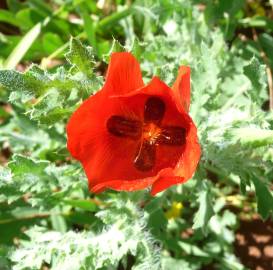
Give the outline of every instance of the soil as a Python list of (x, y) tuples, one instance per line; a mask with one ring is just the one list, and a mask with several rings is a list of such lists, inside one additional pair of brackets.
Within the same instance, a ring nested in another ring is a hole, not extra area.
[(236, 256), (240, 259), (242, 264), (252, 270), (273, 270), (273, 221), (269, 220), (264, 222), (256, 216), (251, 220), (241, 220), (239, 229), (236, 233), (235, 252)]

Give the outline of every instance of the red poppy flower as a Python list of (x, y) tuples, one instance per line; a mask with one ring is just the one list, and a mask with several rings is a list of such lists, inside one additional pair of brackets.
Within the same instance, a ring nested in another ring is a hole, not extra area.
[(136, 59), (128, 52), (112, 54), (106, 77), (106, 81), (102, 89), (86, 100), (82, 104), (72, 115), (67, 126), (68, 148), (73, 157), (81, 162), (88, 178), (90, 191), (101, 192), (108, 188), (116, 190), (134, 191), (152, 186), (151, 192), (153, 195), (175, 184), (183, 183), (192, 177), (200, 157), (200, 147), (198, 143), (197, 130), (188, 112), (190, 103), (190, 68), (183, 66), (179, 69), (178, 76), (172, 88), (170, 88), (158, 78), (154, 77), (149, 84), (144, 85), (139, 65)]

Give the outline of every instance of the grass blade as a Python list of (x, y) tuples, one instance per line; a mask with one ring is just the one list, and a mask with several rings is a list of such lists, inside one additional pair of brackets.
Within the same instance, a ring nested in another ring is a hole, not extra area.
[(13, 50), (9, 56), (4, 63), (4, 68), (7, 69), (14, 69), (24, 56), (33, 43), (37, 38), (41, 32), (42, 24), (43, 23), (39, 22), (25, 34), (25, 36), (21, 39), (17, 45)]
[(96, 50), (96, 35), (95, 31), (96, 31), (93, 21), (88, 13), (88, 11), (87, 6), (82, 3), (80, 6), (80, 14), (82, 17), (84, 24), (84, 29), (86, 33), (88, 40), (91, 46)]

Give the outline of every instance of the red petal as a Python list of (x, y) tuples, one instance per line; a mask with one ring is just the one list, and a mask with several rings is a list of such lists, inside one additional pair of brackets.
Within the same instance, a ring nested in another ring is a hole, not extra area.
[(193, 175), (195, 171), (201, 156), (201, 151), (200, 146), (198, 142), (197, 131), (195, 125), (191, 120), (190, 127), (188, 133), (184, 150), (179, 160), (176, 165), (175, 169), (173, 171), (173, 176), (166, 176), (160, 179), (154, 183), (152, 189), (151, 194), (153, 195), (164, 190), (173, 185), (180, 184), (187, 182)]
[(134, 191), (144, 189), (150, 186), (155, 182), (161, 179), (162, 177), (162, 179), (168, 175), (172, 175), (172, 169), (170, 168), (165, 168), (159, 172), (156, 176), (143, 178), (142, 179), (130, 180), (129, 181), (125, 180), (117, 180), (107, 181), (93, 185), (89, 186), (91, 191), (96, 192), (94, 193), (99, 193), (103, 191), (108, 188), (120, 191)]
[(191, 120), (190, 130), (189, 128), (188, 134), (186, 139), (186, 143), (183, 155), (177, 164), (175, 170), (175, 174), (180, 176), (184, 178), (185, 180), (186, 181), (192, 177), (195, 171), (201, 156), (201, 150), (200, 146), (198, 142), (197, 131), (196, 127), (192, 121)]
[(159, 192), (173, 185), (178, 184), (184, 183), (190, 179), (193, 175), (195, 171), (201, 156), (201, 151), (199, 143), (198, 144), (197, 130), (194, 124), (189, 116), (187, 116), (190, 124), (189, 127), (186, 139), (186, 143), (184, 148), (176, 165), (173, 171), (173, 175), (166, 176), (161, 178), (154, 183), (152, 189), (151, 194), (154, 195)]
[(127, 52), (119, 52), (117, 53), (112, 53), (106, 77), (106, 81), (104, 87), (104, 88), (108, 93), (108, 95), (122, 95), (128, 93), (144, 86), (143, 79), (142, 81), (142, 76), (139, 63), (133, 55)]
[[(90, 97), (84, 101), (81, 105), (72, 115), (69, 120), (66, 128), (67, 132), (67, 145), (68, 149), (73, 157), (81, 161), (88, 157), (89, 154), (87, 150), (89, 144), (92, 144), (93, 137), (95, 136), (94, 132), (93, 132), (96, 127), (97, 129), (97, 124), (98, 120), (94, 119), (97, 112), (102, 111), (101, 108), (104, 99), (102, 90), (98, 92), (98, 93)], [(92, 120), (96, 120), (93, 122)]]
[(146, 188), (150, 186), (156, 179), (155, 177), (151, 177), (147, 178), (134, 180), (116, 180), (108, 181), (101, 183), (97, 184), (94, 186), (90, 185), (90, 190), (95, 193), (99, 193), (103, 191), (108, 188), (111, 189), (119, 191), (132, 191), (141, 190)]
[(85, 101), (74, 113), (71, 117), (67, 126), (68, 144), (68, 148), (73, 157), (74, 157), (82, 162), (90, 184), (94, 185), (105, 181), (120, 179), (126, 180), (131, 179), (144, 178), (151, 175), (151, 172), (140, 172), (135, 168), (133, 163), (139, 142), (139, 140), (134, 138), (127, 138), (116, 136), (110, 133), (107, 128), (107, 121), (114, 115), (123, 115), (131, 119), (139, 120), (142, 109), (144, 105), (144, 99), (134, 98), (125, 101), (118, 98), (107, 98), (107, 94), (104, 90), (99, 92)]
[(182, 178), (177, 176), (175, 177), (171, 177), (171, 176), (169, 177), (163, 177), (158, 180), (153, 184), (151, 192), (151, 195), (154, 196), (158, 193), (170, 187), (171, 186), (183, 183), (186, 181)]
[[(121, 94), (113, 95), (113, 97), (120, 97), (120, 98), (124, 97), (124, 98), (128, 97), (132, 97), (137, 95), (144, 94), (150, 96), (160, 97), (164, 97), (171, 98), (169, 97), (173, 95), (172, 94), (169, 87), (162, 81), (156, 76), (154, 76), (150, 82), (150, 83), (142, 87), (126, 93)], [(144, 106), (142, 109), (143, 109), (144, 112)]]
[(190, 104), (190, 68), (186, 66), (181, 66), (179, 69), (178, 75), (176, 80), (172, 88), (174, 92), (175, 98), (179, 105), (183, 107), (186, 112), (190, 111), (189, 110)]

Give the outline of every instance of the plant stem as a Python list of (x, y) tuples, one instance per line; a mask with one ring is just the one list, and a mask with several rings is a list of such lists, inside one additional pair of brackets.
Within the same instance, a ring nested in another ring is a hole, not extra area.
[(133, 9), (134, 8), (130, 7), (123, 10), (124, 11), (117, 12), (109, 16), (108, 16), (100, 21), (97, 26), (97, 30), (105, 30), (107, 27), (115, 25), (115, 23), (116, 23), (122, 19), (128, 16), (132, 13)]

